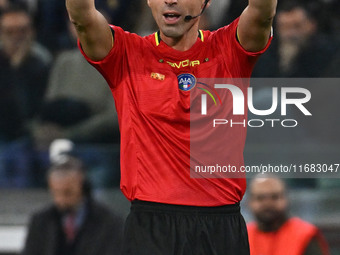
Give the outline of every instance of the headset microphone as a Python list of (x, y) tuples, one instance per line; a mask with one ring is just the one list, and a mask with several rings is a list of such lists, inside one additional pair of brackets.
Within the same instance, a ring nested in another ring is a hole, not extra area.
[(209, 1), (210, 0), (206, 0), (204, 4), (204, 6), (200, 14), (195, 16), (193, 16), (189, 15), (185, 16), (184, 20), (187, 22), (193, 19), (197, 18), (201, 16), (205, 10)]
[(185, 16), (184, 20), (188, 22), (189, 21), (192, 19), (194, 19), (202, 15), (203, 14), (198, 14), (200, 15), (194, 16), (189, 15)]

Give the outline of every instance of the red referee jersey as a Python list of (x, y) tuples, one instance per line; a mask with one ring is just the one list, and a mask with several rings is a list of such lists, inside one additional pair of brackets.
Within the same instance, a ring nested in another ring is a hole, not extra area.
[[(116, 105), (121, 135), (121, 190), (130, 201), (136, 199), (170, 204), (201, 206), (217, 206), (236, 203), (241, 200), (246, 188), (245, 178), (238, 178), (210, 179), (206, 178), (196, 179), (190, 178), (190, 91), (183, 91), (179, 89), (178, 76), (183, 73), (189, 73), (198, 78), (216, 78), (233, 77), (246, 78), (250, 77), (254, 65), (258, 56), (263, 52), (251, 53), (244, 50), (237, 41), (236, 32), (238, 19), (231, 24), (214, 32), (206, 31), (199, 31), (196, 43), (188, 50), (184, 52), (178, 51), (168, 46), (160, 40), (158, 33), (145, 37), (123, 31), (120, 27), (112, 26), (114, 33), (114, 46), (108, 56), (100, 61), (92, 61), (82, 52), (85, 57), (106, 79), (111, 89)], [(227, 148), (225, 151), (227, 158), (235, 158), (239, 164), (243, 164), (243, 151), (245, 140), (245, 134), (239, 134), (231, 130), (226, 139), (234, 137), (237, 144), (236, 148)]]

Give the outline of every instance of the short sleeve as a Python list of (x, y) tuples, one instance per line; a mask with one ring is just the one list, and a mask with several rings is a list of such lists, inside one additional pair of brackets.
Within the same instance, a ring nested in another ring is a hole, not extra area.
[(123, 63), (127, 61), (126, 59), (126, 37), (128, 33), (123, 30), (122, 28), (115, 26), (110, 25), (113, 32), (114, 38), (114, 44), (111, 50), (105, 58), (99, 61), (93, 61), (87, 56), (83, 50), (79, 40), (78, 41), (78, 46), (82, 54), (88, 62), (98, 70), (106, 80), (112, 90), (118, 85), (122, 78), (124, 74), (123, 75), (124, 67)]
[(238, 17), (237, 19), (227, 26), (221, 28), (215, 32), (216, 39), (219, 43), (220, 51), (223, 52), (226, 61), (228, 65), (232, 64), (235, 68), (239, 68), (238, 72), (242, 78), (246, 78), (250, 77), (251, 73), (258, 58), (261, 55), (267, 50), (271, 43), (272, 39), (272, 33), (268, 40), (267, 44), (263, 50), (256, 52), (252, 52), (245, 50), (239, 42), (237, 38), (237, 30), (239, 19)]
[(234, 48), (242, 54), (254, 57), (256, 57), (262, 54), (267, 50), (271, 43), (273, 35), (273, 31), (272, 31), (267, 43), (265, 47), (265, 48), (260, 51), (256, 52), (252, 52), (245, 50), (239, 42), (237, 38), (237, 29), (239, 21), (239, 18), (238, 18), (232, 22), (229, 26), (225, 27), (226, 33), (228, 36), (224, 37), (234, 46)]

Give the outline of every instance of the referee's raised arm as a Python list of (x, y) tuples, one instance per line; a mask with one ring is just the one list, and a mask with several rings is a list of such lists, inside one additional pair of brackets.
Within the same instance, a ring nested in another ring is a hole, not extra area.
[(240, 43), (245, 50), (252, 52), (256, 52), (264, 49), (268, 42), (270, 36), (272, 24), (276, 11), (277, 4), (277, 0), (249, 0), (249, 3), (247, 7), (243, 12), (240, 17), (238, 28), (238, 38)]
[(95, 8), (94, 0), (66, 0), (66, 6), (71, 22), (75, 25), (80, 42), (84, 51), (89, 58), (95, 61), (98, 61), (106, 57), (112, 48), (113, 46), (113, 39), (111, 30), (106, 20), (102, 14)]

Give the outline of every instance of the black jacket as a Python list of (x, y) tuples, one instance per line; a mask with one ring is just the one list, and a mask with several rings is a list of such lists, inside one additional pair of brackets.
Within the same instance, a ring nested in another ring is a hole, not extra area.
[(33, 215), (29, 226), (29, 230), (24, 250), (23, 249), (22, 255), (115, 255), (120, 253), (121, 240), (123, 225), (121, 220), (105, 207), (92, 200), (88, 200), (86, 204), (87, 211), (85, 219), (79, 230), (71, 249), (69, 248), (65, 249), (66, 245), (64, 233), (62, 230), (61, 218), (60, 214), (55, 206), (51, 206)]

